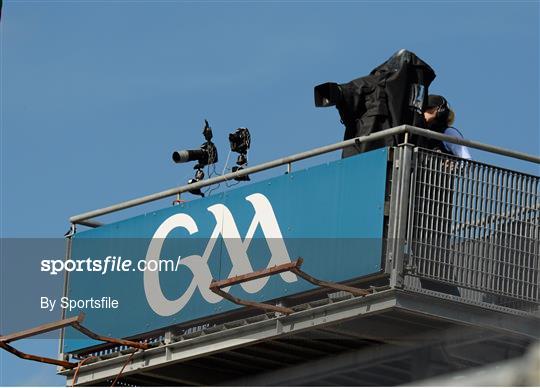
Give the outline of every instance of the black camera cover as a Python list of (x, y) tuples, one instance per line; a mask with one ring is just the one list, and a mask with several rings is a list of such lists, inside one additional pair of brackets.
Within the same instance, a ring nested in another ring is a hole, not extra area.
[[(342, 122), (345, 126), (344, 140), (366, 135), (403, 124), (418, 126), (424, 126), (422, 111), (427, 99), (429, 86), (436, 76), (432, 68), (413, 53), (406, 50), (400, 50), (382, 64), (377, 67), (368, 75), (343, 84), (331, 83), (324, 83), (314, 88), (316, 107), (334, 106), (338, 109)], [(350, 147), (343, 150), (342, 157), (346, 157), (359, 153), (386, 146), (397, 145), (400, 139), (395, 137), (375, 142), (363, 143), (358, 147)]]

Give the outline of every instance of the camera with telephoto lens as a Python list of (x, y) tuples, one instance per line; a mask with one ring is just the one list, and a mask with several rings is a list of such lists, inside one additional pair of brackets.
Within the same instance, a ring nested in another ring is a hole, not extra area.
[[(203, 135), (206, 141), (206, 142), (202, 144), (198, 150), (187, 150), (173, 151), (172, 158), (175, 163), (182, 163), (194, 161), (198, 161), (193, 168), (196, 170), (195, 177), (189, 180), (187, 184), (192, 184), (200, 181), (204, 179), (204, 173), (202, 169), (206, 166), (217, 163), (218, 161), (218, 153), (215, 144), (211, 141), (213, 136), (212, 130), (207, 120), (205, 120), (205, 126), (203, 129)], [(204, 197), (204, 192), (203, 194), (199, 188), (194, 190), (190, 190), (190, 193)]]
[(208, 165), (213, 164), (218, 162), (218, 154), (217, 149), (213, 142), (211, 141), (213, 136), (212, 130), (207, 120), (205, 120), (205, 126), (203, 130), (203, 135), (205, 138), (206, 142), (202, 144), (198, 150), (187, 150), (173, 151), (172, 158), (175, 163), (182, 163), (194, 161), (199, 162), (194, 167), (194, 169), (201, 169)]

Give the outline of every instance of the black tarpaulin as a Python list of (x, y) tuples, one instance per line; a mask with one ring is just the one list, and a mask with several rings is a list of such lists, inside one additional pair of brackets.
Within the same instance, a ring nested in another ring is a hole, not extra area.
[[(344, 140), (366, 135), (403, 124), (419, 126), (424, 126), (422, 111), (428, 95), (428, 88), (436, 75), (432, 68), (413, 53), (406, 50), (400, 50), (382, 64), (377, 67), (367, 76), (356, 79), (344, 84), (330, 83), (321, 84), (315, 87), (315, 105), (321, 107), (335, 105), (338, 110), (345, 128)], [(358, 153), (385, 146), (390, 146), (398, 144), (399, 138), (389, 138), (384, 140), (347, 148), (343, 150), (342, 157), (350, 156)]]

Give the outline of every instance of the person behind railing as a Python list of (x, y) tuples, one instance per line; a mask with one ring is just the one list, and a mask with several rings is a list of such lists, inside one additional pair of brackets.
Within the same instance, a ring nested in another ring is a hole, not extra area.
[[(453, 295), (460, 296), (460, 291), (453, 283), (458, 280), (458, 262), (460, 258), (456, 251), (454, 229), (455, 223), (459, 221), (456, 216), (455, 211), (456, 191), (455, 193), (456, 179), (460, 179), (462, 171), (458, 167), (462, 164), (453, 159), (442, 155), (429, 157), (424, 162), (424, 168), (428, 171), (422, 183), (427, 189), (426, 198), (421, 200), (427, 202), (426, 210), (428, 214), (421, 215), (428, 218), (431, 229), (429, 240), (422, 242), (428, 247), (425, 253), (425, 259), (432, 262), (433, 270), (437, 275), (438, 281), (432, 281), (428, 279), (420, 279), (422, 288)], [(455, 114), (444, 97), (439, 95), (429, 95), (426, 106), (423, 113), (427, 129), (446, 135), (462, 139), (463, 136), (459, 130), (452, 126), (455, 118)], [(435, 139), (421, 138), (419, 146), (425, 148), (464, 159), (472, 159), (469, 149), (465, 146)]]
[[(455, 118), (455, 114), (445, 98), (439, 95), (429, 95), (424, 113), (424, 118), (426, 123), (427, 129), (457, 138), (464, 138), (459, 130), (452, 126)], [(430, 139), (425, 146), (425, 147), (456, 156), (465, 159), (471, 159), (471, 155), (469, 149), (462, 145)]]

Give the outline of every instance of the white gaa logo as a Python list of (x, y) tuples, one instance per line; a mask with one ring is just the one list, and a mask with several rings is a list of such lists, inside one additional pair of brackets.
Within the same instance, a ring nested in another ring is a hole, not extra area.
[[(291, 262), (290, 258), (271, 204), (265, 196), (257, 193), (245, 197), (253, 206), (255, 213), (244, 239), (242, 240), (234, 219), (229, 209), (222, 204), (212, 205), (206, 209), (215, 217), (216, 224), (208, 243), (202, 256), (192, 255), (181, 259), (181, 264), (187, 266), (193, 274), (193, 278), (184, 294), (177, 299), (171, 301), (165, 297), (160, 287), (159, 271), (144, 271), (144, 287), (147, 300), (152, 309), (161, 316), (170, 316), (179, 312), (189, 301), (197, 288), (208, 303), (219, 303), (223, 298), (209, 290), (212, 276), (208, 264), (208, 260), (220, 234), (231, 259), (232, 267), (228, 277), (244, 274), (253, 271), (247, 252), (256, 229), (260, 225), (268, 245), (271, 255), (267, 268), (272, 266)], [(185, 229), (192, 235), (198, 232), (198, 228), (193, 218), (186, 214), (175, 214), (164, 221), (157, 229), (148, 248), (146, 262), (159, 260), (162, 247), (164, 240), (173, 229), (181, 227)], [(267, 284), (268, 277), (241, 283), (242, 288), (249, 293), (255, 293), (259, 291)], [(297, 281), (296, 274), (285, 272), (280, 274), (283, 280), (289, 283)], [(228, 292), (228, 287), (223, 289)]]

